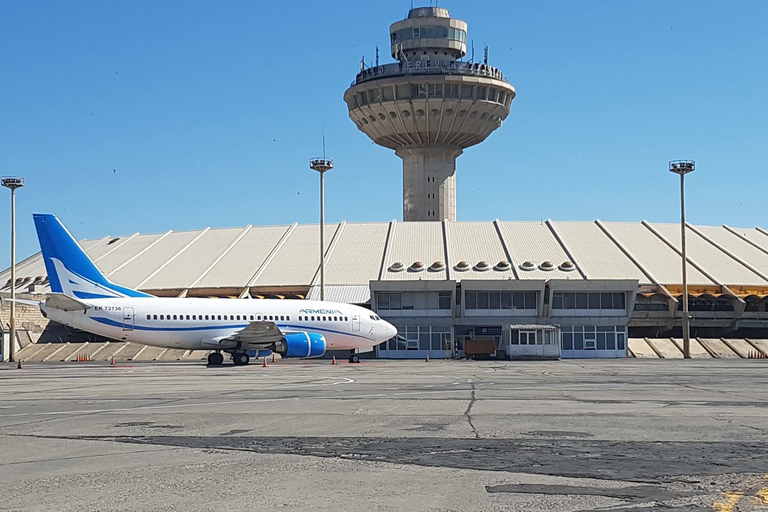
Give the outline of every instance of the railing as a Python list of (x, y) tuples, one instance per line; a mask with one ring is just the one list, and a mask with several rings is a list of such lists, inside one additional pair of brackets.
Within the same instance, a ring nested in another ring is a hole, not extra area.
[(376, 66), (365, 69), (356, 75), (356, 79), (350, 84), (353, 86), (371, 80), (387, 77), (407, 75), (467, 75), (485, 77), (507, 82), (502, 73), (498, 68), (484, 64), (455, 61), (437, 61), (407, 61)]

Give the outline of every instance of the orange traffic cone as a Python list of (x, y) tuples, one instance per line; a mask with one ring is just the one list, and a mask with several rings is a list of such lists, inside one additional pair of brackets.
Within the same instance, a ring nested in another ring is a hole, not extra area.
[(272, 355), (272, 363), (276, 363), (276, 357), (274, 353)]
[(263, 367), (268, 367), (266, 356), (263, 361)]
[(430, 359), (428, 353), (425, 360), (425, 362), (430, 362)]
[(116, 364), (115, 362), (115, 358), (113, 357), (112, 356), (110, 365), (114, 365)]
[(336, 362), (335, 354), (332, 359), (332, 365), (337, 365), (337, 360)]

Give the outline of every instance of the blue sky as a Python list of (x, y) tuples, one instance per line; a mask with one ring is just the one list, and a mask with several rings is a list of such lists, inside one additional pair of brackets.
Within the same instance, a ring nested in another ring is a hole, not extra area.
[[(216, 227), (318, 222), (317, 175), (308, 169), (307, 159), (322, 153), (321, 136), (324, 129), (328, 155), (337, 162), (327, 181), (327, 221), (383, 221), (402, 218), (401, 162), (392, 151), (376, 146), (350, 122), (342, 96), (358, 69), (361, 56), (372, 62), (376, 44), (388, 63), (388, 25), (406, 16), (411, 0), (384, 2), (339, 0), (335, 2), (172, 1), (4, 1), (0, 21), (0, 175), (23, 175), (28, 185), (18, 193), (18, 260), (38, 251), (31, 212), (55, 212), (78, 238)], [(698, 170), (687, 180), (688, 220), (698, 224), (768, 227), (764, 198), (768, 185), (768, 1), (657, 0), (627, 1), (456, 0), (439, 4), (467, 22), (478, 58), (488, 43), (491, 64), (501, 68), (517, 92), (509, 118), (485, 143), (467, 150), (457, 163), (459, 220), (586, 220), (678, 222), (678, 181), (667, 169), (669, 159), (695, 158)], [(0, 268), (9, 266), (9, 193), (0, 193)]]

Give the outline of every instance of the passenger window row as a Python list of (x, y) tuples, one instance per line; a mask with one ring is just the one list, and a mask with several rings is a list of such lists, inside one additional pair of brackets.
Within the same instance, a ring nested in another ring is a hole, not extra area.
[(163, 314), (157, 315), (146, 314), (147, 320), (191, 320), (195, 321), (212, 320), (230, 321), (234, 320), (243, 321), (290, 321), (290, 316), (282, 315), (197, 315), (165, 315)]
[(345, 317), (339, 316), (299, 316), (297, 320), (302, 321), (348, 321), (348, 317), (344, 316)]

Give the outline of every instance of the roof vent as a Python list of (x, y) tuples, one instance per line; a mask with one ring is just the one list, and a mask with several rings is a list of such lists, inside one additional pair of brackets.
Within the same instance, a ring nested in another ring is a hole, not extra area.
[(458, 271), (468, 271), (470, 268), (469, 264), (465, 261), (461, 260), (463, 261), (458, 262), (454, 268)]
[(498, 262), (494, 268), (498, 271), (504, 271), (509, 270), (511, 269), (511, 265), (508, 261), (504, 260), (502, 260)]
[(40, 275), (35, 277), (33, 284), (39, 284), (43, 282), (45, 278), (45, 276)]
[(570, 261), (566, 260), (558, 267), (560, 271), (569, 272), (575, 270), (575, 265)]
[(532, 262), (530, 261), (526, 261), (519, 265), (519, 269), (526, 271), (531, 271), (536, 269), (536, 265)]
[(550, 261), (544, 261), (539, 265), (539, 269), (543, 270), (544, 271), (551, 271), (555, 269), (555, 268), (554, 264)]
[(400, 272), (406, 269), (402, 262), (397, 261), (390, 266), (389, 269), (392, 272)]
[(430, 271), (441, 271), (445, 269), (445, 264), (441, 261), (435, 261), (429, 268)]
[(491, 268), (487, 261), (482, 260), (476, 264), (474, 268), (477, 271), (486, 271), (490, 269)]
[(413, 272), (420, 272), (424, 270), (425, 270), (425, 268), (424, 264), (420, 261), (416, 261), (410, 266), (409, 270)]

